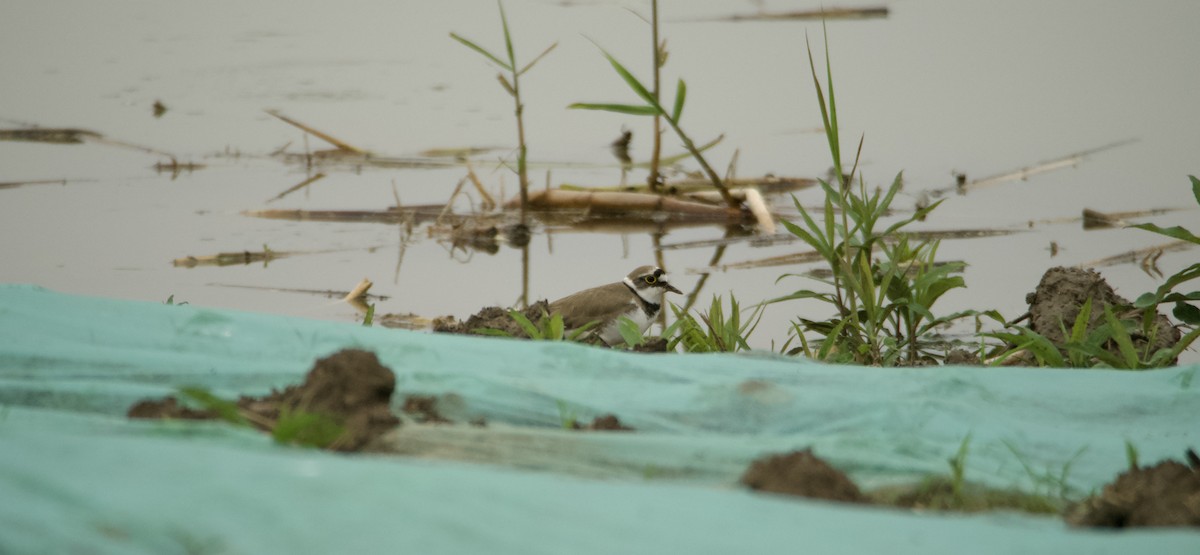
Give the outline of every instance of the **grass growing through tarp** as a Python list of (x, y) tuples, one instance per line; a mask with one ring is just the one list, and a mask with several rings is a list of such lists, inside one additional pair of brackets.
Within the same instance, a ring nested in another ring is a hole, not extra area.
[[(876, 504), (916, 509), (963, 512), (976, 512), (1007, 509), (1036, 514), (1055, 514), (1061, 512), (1068, 502), (1065, 496), (1042, 491), (1028, 493), (1013, 489), (998, 489), (970, 482), (966, 479), (967, 461), (972, 436), (968, 434), (964, 438), (955, 454), (947, 460), (950, 470), (950, 475), (929, 477), (914, 486), (894, 486), (881, 488), (868, 494)], [(1014, 450), (1024, 468), (1037, 483), (1042, 483), (1043, 476), (1034, 473), (1028, 463)], [(1064, 484), (1072, 462), (1077, 458), (1077, 453), (1056, 477), (1061, 479), (1059, 483)], [(1065, 492), (1065, 484), (1061, 491)]]
[(344, 432), (344, 428), (333, 419), (324, 415), (307, 411), (282, 409), (276, 419), (271, 420), (241, 409), (235, 402), (220, 398), (207, 389), (196, 387), (184, 387), (179, 389), (180, 396), (197, 404), (203, 409), (215, 413), (221, 420), (235, 425), (265, 430), (270, 433), (275, 442), (285, 445), (295, 445), (319, 448), (329, 448)]
[[(794, 337), (801, 345), (790, 352), (818, 359), (872, 365), (920, 364), (936, 358), (940, 345), (928, 339), (933, 329), (978, 312), (967, 311), (936, 317), (931, 308), (947, 291), (966, 286), (961, 276), (953, 275), (962, 270), (962, 263), (935, 264), (938, 241), (911, 241), (903, 231), (907, 225), (923, 219), (941, 204), (939, 200), (884, 228), (882, 221), (903, 184), (902, 174), (898, 174), (886, 190), (869, 191), (857, 169), (864, 141), (860, 138), (851, 171), (844, 170), (834, 82), (827, 38), (825, 44), (826, 86), (822, 87), (810, 46), (808, 59), (833, 166), (834, 182), (818, 181), (825, 196), (820, 222), (793, 197), (794, 204), (802, 219), (801, 223), (782, 221), (787, 230), (813, 248), (830, 268), (833, 276), (827, 279), (804, 275), (830, 286), (827, 290), (802, 289), (770, 301), (774, 303), (800, 299), (816, 299), (834, 308), (834, 315), (824, 320), (801, 318), (794, 324)], [(816, 333), (818, 340), (810, 343), (808, 333)], [(779, 279), (796, 275), (787, 273)]]
[(507, 73), (500, 73), (497, 77), (500, 84), (514, 100), (518, 147), (516, 172), (518, 176), (520, 188), (520, 216), (522, 225), (526, 225), (526, 209), (528, 202), (529, 179), (527, 169), (527, 153), (528, 149), (525, 137), (524, 118), (524, 105), (521, 98), (520, 77), (527, 72), (539, 61), (558, 45), (556, 41), (523, 67), (518, 64), (510, 30), (502, 2), (498, 3), (505, 43), (505, 59), (499, 57), (476, 43), (454, 33), (449, 34), (453, 39), (482, 55)]

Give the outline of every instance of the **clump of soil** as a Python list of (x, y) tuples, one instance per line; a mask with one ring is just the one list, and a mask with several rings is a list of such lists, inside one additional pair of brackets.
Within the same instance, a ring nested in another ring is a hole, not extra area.
[(1188, 465), (1171, 460), (1161, 462), (1153, 467), (1131, 469), (1119, 475), (1115, 481), (1105, 486), (1100, 493), (1082, 502), (1067, 515), (1067, 523), (1078, 526), (1125, 528), (1130, 527), (1179, 526), (1200, 527), (1200, 459), (1192, 449), (1187, 451)]
[(976, 353), (960, 348), (949, 350), (944, 359), (944, 365), (977, 366), (983, 365), (980, 358)]
[(443, 416), (438, 409), (438, 397), (430, 395), (407, 395), (402, 406), (402, 411), (422, 423), (451, 423), (451, 421)]
[(208, 409), (196, 409), (181, 405), (175, 397), (169, 396), (160, 400), (143, 400), (136, 403), (128, 410), (127, 417), (134, 419), (162, 419), (208, 420), (220, 418), (216, 411)]
[(226, 419), (239, 417), (262, 429), (273, 431), (283, 415), (312, 414), (331, 421), (342, 429), (341, 434), (324, 447), (340, 451), (359, 451), (376, 438), (399, 424), (399, 419), (390, 411), (389, 404), (395, 388), (395, 374), (381, 364), (375, 354), (368, 351), (345, 349), (317, 361), (302, 384), (258, 398), (242, 396), (230, 410), (234, 414), (226, 414), (219, 406), (200, 409), (185, 407), (174, 397), (157, 400), (146, 400), (135, 404), (127, 413), (130, 418)]
[[(1092, 307), (1087, 329), (1089, 333), (1105, 322), (1104, 306), (1109, 305), (1115, 309), (1129, 306), (1130, 302), (1117, 294), (1101, 275), (1094, 270), (1062, 267), (1055, 267), (1046, 271), (1035, 291), (1026, 296), (1026, 301), (1029, 305), (1030, 328), (1059, 346), (1067, 342), (1063, 329), (1069, 333), (1083, 305), (1088, 299), (1092, 299)], [(1136, 329), (1130, 329), (1134, 347), (1141, 352), (1149, 345), (1151, 353), (1163, 348), (1169, 348), (1179, 341), (1181, 334), (1164, 315), (1156, 315), (1157, 333), (1153, 334), (1153, 345), (1150, 338), (1142, 334)], [(1120, 356), (1118, 347), (1114, 344), (1104, 346), (1111, 352)], [(1117, 312), (1116, 317), (1134, 316)]]
[[(433, 328), (435, 332), (478, 335), (478, 329), (489, 329), (500, 330), (509, 336), (523, 338), (528, 337), (523, 329), (509, 314), (509, 309), (493, 306), (484, 308), (464, 321), (458, 321), (452, 317), (438, 318), (433, 323)], [(531, 322), (536, 323), (540, 322), (549, 311), (549, 303), (545, 300), (540, 300), (520, 312)]]
[(867, 500), (856, 485), (844, 474), (813, 454), (810, 448), (785, 454), (762, 457), (752, 462), (740, 479), (740, 483), (754, 490), (828, 500), (864, 504)]
[(635, 429), (622, 423), (616, 415), (610, 414), (607, 414), (595, 417), (591, 423), (587, 425), (582, 425), (577, 422), (573, 423), (572, 428), (576, 430), (593, 431), (634, 431)]

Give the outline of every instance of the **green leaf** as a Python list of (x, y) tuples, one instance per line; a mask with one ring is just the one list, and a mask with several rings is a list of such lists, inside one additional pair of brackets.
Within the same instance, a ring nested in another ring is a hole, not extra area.
[(679, 79), (674, 104), (672, 115), (672, 119), (677, 123), (679, 123), (684, 106), (686, 95), (686, 84), (683, 79)]
[(473, 328), (470, 333), (479, 335), (501, 337), (512, 338), (511, 334), (503, 330), (492, 328)]
[(1200, 179), (1197, 179), (1197, 177), (1192, 175), (1188, 175), (1192, 185), (1193, 194), (1198, 204), (1200, 204)]
[(1194, 244), (1200, 244), (1200, 238), (1194, 235), (1186, 229), (1180, 226), (1175, 226), (1168, 228), (1163, 228), (1151, 223), (1130, 225), (1129, 227), (1137, 228), (1153, 232), (1162, 235), (1190, 242)]
[(644, 340), (643, 335), (636, 322), (625, 316), (621, 316), (618, 321), (618, 331), (627, 346), (634, 347), (641, 344)]
[(330, 417), (315, 413), (282, 409), (278, 420), (271, 433), (274, 440), (282, 444), (293, 444), (321, 448), (327, 448), (343, 434), (344, 428)]
[(454, 33), (450, 33), (450, 37), (458, 41), (469, 48), (481, 54), (502, 68), (512, 71), (512, 66), (509, 64), (504, 62), (494, 55), (483, 48), (477, 45), (473, 42)]
[(564, 336), (564, 322), (562, 316), (559, 314), (555, 314), (550, 317), (546, 326), (546, 339), (555, 340), (562, 340)]
[(1111, 306), (1106, 304), (1104, 307), (1105, 311), (1105, 319), (1112, 333), (1112, 338), (1117, 344), (1123, 360), (1124, 368), (1134, 369), (1139, 368), (1139, 359), (1128, 331), (1124, 324), (1113, 314)]
[(234, 424), (247, 425), (247, 421), (241, 414), (238, 406), (234, 402), (219, 398), (206, 389), (198, 387), (183, 387), (178, 390), (181, 395), (198, 403), (205, 409), (215, 412), (221, 419)]
[(566, 339), (570, 341), (579, 341), (582, 336), (596, 326), (598, 326), (600, 322), (599, 320), (593, 320), (573, 330)]
[(660, 114), (658, 110), (651, 106), (638, 105), (616, 104), (582, 103), (573, 103), (568, 106), (569, 109), (580, 109), (606, 111), (625, 114), (643, 116), (652, 116)]
[(509, 310), (510, 317), (520, 325), (530, 339), (540, 340), (544, 338), (540, 329), (536, 326), (523, 314), (516, 310)]
[(1177, 302), (1172, 313), (1178, 320), (1186, 324), (1194, 326), (1200, 326), (1200, 308), (1188, 303), (1181, 302)]
[(516, 67), (515, 58), (515, 53), (508, 24), (502, 2), (499, 0), (497, 2), (499, 9), (505, 41), (507, 54), (509, 61), (508, 68), (511, 72)]
[(601, 51), (608, 60), (616, 72), (618, 73), (631, 89), (649, 105), (655, 107), (659, 113), (664, 113), (661, 106), (647, 88), (643, 85), (621, 64), (610, 54), (601, 47)]

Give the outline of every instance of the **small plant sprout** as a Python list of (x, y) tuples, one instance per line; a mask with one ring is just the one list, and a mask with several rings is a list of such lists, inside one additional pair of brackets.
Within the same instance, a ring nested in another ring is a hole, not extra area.
[[(509, 310), (508, 314), (521, 328), (527, 338), (532, 340), (543, 341), (563, 341), (580, 342), (586, 339), (589, 332), (598, 325), (599, 321), (590, 322), (576, 329), (566, 331), (563, 317), (559, 314), (548, 315), (544, 313), (537, 324), (533, 323), (526, 315), (516, 310)], [(502, 337), (511, 337), (511, 334), (504, 330), (492, 328), (478, 328), (472, 331), (482, 335)]]
[(566, 401), (560, 400), (556, 401), (560, 419), (560, 424), (563, 429), (572, 430), (576, 428), (578, 419), (575, 412)]
[(1137, 448), (1130, 440), (1126, 439), (1125, 442), (1125, 450), (1129, 468), (1131, 471), (1139, 469), (1139, 457)]
[(514, 100), (518, 144), (517, 165), (516, 171), (520, 186), (520, 216), (522, 225), (526, 225), (526, 210), (528, 199), (529, 178), (527, 172), (527, 147), (524, 128), (524, 105), (521, 98), (520, 77), (527, 72), (539, 61), (557, 46), (557, 42), (552, 44), (525, 66), (518, 65), (511, 34), (502, 2), (498, 2), (499, 10), (505, 42), (506, 59), (502, 59), (475, 43), (454, 33), (449, 34), (453, 39), (482, 55), (507, 73), (500, 73), (497, 77), (501, 85)]
[(735, 296), (731, 293), (728, 311), (723, 307), (721, 296), (714, 296), (709, 310), (697, 319), (688, 312), (672, 304), (671, 306), (676, 316), (676, 320), (664, 333), (664, 337), (670, 337), (667, 350), (672, 351), (680, 344), (685, 352), (734, 352), (751, 350), (747, 339), (761, 320), (765, 304), (756, 305), (751, 311), (748, 319), (742, 320), (742, 310)]

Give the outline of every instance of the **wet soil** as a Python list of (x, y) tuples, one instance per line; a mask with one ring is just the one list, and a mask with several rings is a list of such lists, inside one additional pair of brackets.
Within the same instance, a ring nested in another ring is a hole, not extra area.
[(1186, 463), (1168, 460), (1151, 467), (1134, 468), (1119, 475), (1115, 481), (1105, 486), (1102, 491), (1079, 504), (1066, 516), (1067, 522), (1075, 526), (1115, 528), (1181, 526), (1200, 527), (1200, 459), (1193, 450), (1188, 449)]
[(741, 483), (752, 490), (851, 503), (866, 503), (867, 499), (853, 482), (846, 475), (812, 453), (811, 449), (784, 454), (767, 456), (753, 461), (740, 479)]
[[(302, 383), (262, 397), (240, 397), (236, 403), (236, 414), (260, 429), (271, 430), (280, 422), (282, 415), (306, 413), (320, 416), (338, 425), (342, 431), (326, 448), (339, 451), (360, 451), (373, 440), (399, 424), (399, 419), (390, 411), (390, 400), (395, 388), (395, 374), (381, 364), (375, 354), (368, 351), (345, 349), (317, 361)], [(140, 401), (130, 408), (127, 416), (135, 418), (228, 419), (219, 407), (192, 408), (184, 406), (174, 395), (163, 399)]]
[(634, 431), (635, 429), (622, 423), (616, 415), (610, 414), (606, 414), (595, 417), (591, 423), (586, 425), (582, 425), (577, 422), (574, 423), (573, 429), (587, 431)]
[[(1063, 267), (1054, 267), (1045, 272), (1035, 291), (1026, 296), (1026, 301), (1029, 305), (1030, 328), (1059, 346), (1067, 342), (1063, 329), (1069, 333), (1084, 304), (1089, 298), (1093, 301), (1087, 329), (1089, 333), (1105, 323), (1104, 305), (1111, 306), (1118, 318), (1140, 318), (1139, 311), (1127, 310), (1131, 303), (1116, 293), (1100, 274), (1094, 270)], [(1158, 314), (1155, 321), (1158, 330), (1149, 337), (1136, 329), (1130, 329), (1134, 346), (1139, 352), (1150, 346), (1150, 353), (1163, 348), (1169, 348), (1179, 341), (1181, 334), (1164, 315)], [(1104, 347), (1114, 354), (1120, 356), (1118, 345), (1110, 344)]]
[[(509, 309), (496, 306), (491, 306), (482, 309), (464, 321), (459, 321), (451, 317), (440, 318), (433, 321), (433, 328), (435, 332), (473, 335), (482, 335), (478, 330), (485, 329), (498, 330), (511, 337), (520, 338), (528, 338), (524, 330), (509, 314)], [(531, 322), (535, 323), (540, 322), (549, 311), (549, 303), (545, 300), (540, 300), (520, 312)]]
[[(1007, 509), (1033, 513), (1060, 514), (1062, 503), (1058, 500), (1016, 491), (992, 489), (967, 482), (956, 484), (947, 477), (934, 477), (914, 486), (891, 486), (864, 493), (842, 472), (807, 450), (764, 456), (752, 462), (738, 481), (752, 490), (849, 503), (860, 503), (920, 510), (971, 512)], [(1132, 469), (1120, 475), (1099, 493), (1077, 504), (1065, 513), (1064, 520), (1074, 526), (1119, 528), (1145, 526), (1173, 526), (1200, 527), (1200, 456), (1189, 448), (1186, 462), (1164, 461), (1152, 467)]]

